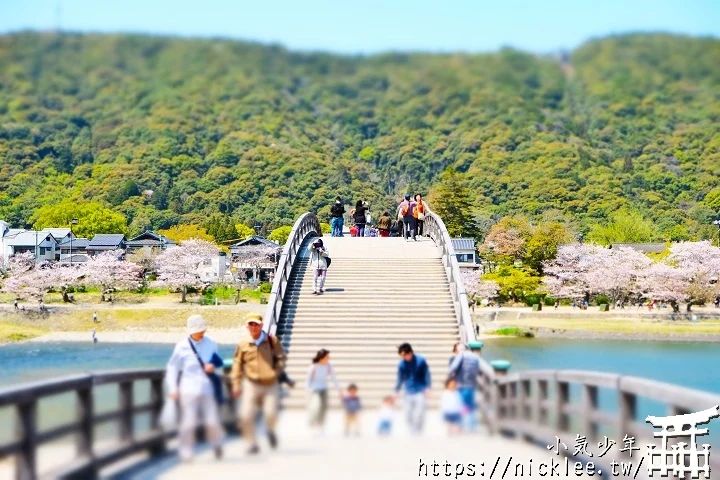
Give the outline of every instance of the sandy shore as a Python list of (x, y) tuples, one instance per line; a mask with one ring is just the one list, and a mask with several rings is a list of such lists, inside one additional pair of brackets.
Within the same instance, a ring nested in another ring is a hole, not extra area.
[[(97, 333), (98, 342), (113, 343), (158, 343), (175, 344), (186, 336), (185, 329), (177, 328), (176, 329), (154, 330), (105, 331)], [(25, 343), (79, 342), (91, 342), (91, 336), (89, 332), (53, 332), (26, 341)], [(220, 344), (236, 344), (244, 332), (238, 327), (237, 329), (213, 329), (208, 331), (208, 335)]]

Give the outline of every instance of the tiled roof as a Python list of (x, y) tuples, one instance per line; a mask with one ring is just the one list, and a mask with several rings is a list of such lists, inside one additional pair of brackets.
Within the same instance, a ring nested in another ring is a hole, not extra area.
[(73, 238), (72, 241), (69, 238), (60, 243), (60, 246), (63, 247), (67, 246), (68, 248), (72, 244), (72, 249), (79, 248), (86, 248), (90, 242), (87, 238)]
[(257, 245), (260, 244), (265, 245), (271, 247), (280, 247), (280, 245), (274, 242), (259, 236), (252, 236), (242, 241), (235, 244), (231, 245), (231, 248), (237, 248), (245, 246)]
[(466, 250), (475, 251), (475, 240), (472, 238), (453, 238), (451, 239), (453, 247), (456, 251), (461, 250)]
[(127, 241), (128, 246), (134, 247), (149, 246), (174, 245), (176, 245), (176, 243), (168, 238), (155, 232), (151, 231), (146, 231), (141, 234)]
[(125, 240), (125, 236), (122, 234), (96, 234), (93, 238), (88, 245), (89, 248), (106, 247), (113, 247), (117, 246)]
[(41, 232), (45, 232), (50, 233), (58, 240), (66, 236), (71, 232), (70, 228), (46, 228), (41, 231)]
[(43, 234), (39, 232), (33, 231), (24, 231), (16, 235), (7, 242), (7, 245), (12, 246), (34, 246), (42, 244), (46, 240), (50, 234), (46, 232)]

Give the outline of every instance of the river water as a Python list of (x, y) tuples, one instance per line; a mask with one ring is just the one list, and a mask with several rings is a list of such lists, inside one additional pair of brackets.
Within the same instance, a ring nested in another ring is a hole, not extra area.
[[(485, 359), (506, 359), (512, 362), (512, 371), (535, 369), (576, 369), (633, 375), (707, 391), (720, 393), (720, 365), (717, 344), (712, 343), (541, 339), (495, 339), (487, 341), (482, 354)], [(172, 351), (174, 345), (162, 344), (92, 344), (88, 342), (47, 344), (33, 343), (14, 344), (0, 347), (0, 388), (14, 384), (97, 370), (160, 367), (164, 366)], [(39, 423), (42, 428), (51, 428), (71, 419), (72, 395), (40, 403)], [(117, 408), (117, 388), (109, 385), (96, 393), (96, 411), (109, 411)], [(0, 444), (12, 433), (12, 410), (0, 408)], [(668, 414), (661, 406), (641, 399), (638, 408), (638, 416)], [(613, 392), (600, 390), (600, 409), (611, 411), (616, 408), (617, 399)], [(138, 385), (135, 394), (137, 403), (145, 403), (149, 398), (149, 385)], [(223, 358), (231, 358), (234, 345), (220, 345)], [(580, 391), (571, 389), (571, 398), (578, 398)], [(112, 435), (113, 430), (105, 430), (106, 435)], [(444, 372), (432, 373), (444, 376)]]

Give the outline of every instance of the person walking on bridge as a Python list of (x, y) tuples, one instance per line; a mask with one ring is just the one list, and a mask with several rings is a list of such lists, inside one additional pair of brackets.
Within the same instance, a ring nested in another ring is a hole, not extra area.
[(414, 196), (416, 205), (413, 211), (413, 216), (415, 220), (416, 224), (417, 235), (422, 237), (424, 233), (424, 224), (426, 209), (425, 203), (422, 198), (422, 194), (418, 193)]
[(325, 422), (328, 405), (328, 388), (331, 381), (342, 400), (342, 391), (337, 379), (333, 368), (330, 362), (330, 352), (325, 349), (321, 349), (316, 354), (308, 370), (306, 386), (309, 396), (309, 404), (310, 422), (311, 428), (316, 429), (316, 433), (322, 434)]
[(400, 205), (399, 210), (403, 220), (405, 237), (407, 242), (411, 236), (413, 241), (417, 241), (416, 236), (416, 221), (413, 213), (417, 205), (417, 203), (411, 198), (410, 194), (406, 194), (404, 200)]
[(473, 430), (477, 424), (477, 414), (476, 393), (479, 384), (480, 366), (480, 361), (477, 355), (467, 350), (463, 344), (457, 343), (453, 350), (456, 354), (449, 367), (448, 377), (457, 380), (457, 388), (466, 410), (465, 421), (465, 425), (468, 430)]
[(367, 208), (363, 204), (362, 200), (358, 200), (354, 209), (350, 213), (353, 217), (355, 225), (357, 229), (356, 237), (363, 237), (365, 232), (365, 228), (367, 223)]
[(223, 361), (218, 352), (218, 347), (214, 340), (205, 335), (207, 325), (202, 315), (190, 315), (187, 321), (187, 332), (189, 337), (178, 342), (167, 365), (166, 380), (170, 400), (175, 401), (179, 399), (181, 416), (179, 431), (179, 454), (182, 461), (191, 461), (198, 418), (202, 416), (205, 426), (207, 438), (214, 449), (216, 458), (222, 458), (222, 448), (223, 430), (220, 422), (219, 405), (222, 400), (221, 382), (215, 371), (223, 366)]
[(398, 397), (401, 389), (405, 387), (405, 411), (409, 429), (412, 434), (420, 434), (423, 430), (427, 399), (430, 392), (431, 384), (430, 370), (425, 358), (414, 353), (410, 343), (403, 343), (397, 348), (401, 359), (398, 366), (397, 379), (395, 393)]
[(331, 208), (331, 236), (336, 237), (343, 237), (343, 232), (344, 220), (345, 208), (340, 197), (338, 196), (335, 201)]
[(322, 239), (319, 238), (312, 242), (309, 248), (310, 250), (310, 263), (313, 269), (313, 295), (320, 295), (324, 293), (324, 286), (327, 274), (327, 270), (330, 263), (330, 257), (329, 252), (323, 243)]
[(248, 454), (257, 454), (259, 450), (255, 428), (258, 407), (262, 406), (270, 448), (277, 448), (276, 428), (279, 404), (280, 389), (278, 380), (284, 370), (285, 354), (280, 341), (275, 337), (263, 331), (263, 316), (257, 313), (250, 313), (246, 318), (246, 324), (249, 335), (245, 336), (236, 347), (231, 374), (233, 397), (241, 397), (240, 414), (241, 429), (249, 445)]
[(392, 224), (392, 219), (387, 211), (384, 211), (378, 222), (379, 237), (389, 237)]

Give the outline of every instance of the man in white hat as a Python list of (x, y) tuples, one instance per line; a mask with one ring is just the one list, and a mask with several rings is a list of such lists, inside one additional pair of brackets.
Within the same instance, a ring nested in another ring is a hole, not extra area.
[(250, 313), (246, 318), (246, 324), (249, 334), (239, 342), (235, 352), (231, 374), (233, 389), (233, 395), (236, 399), (242, 394), (240, 405), (240, 413), (241, 429), (249, 445), (248, 454), (255, 454), (259, 452), (255, 431), (255, 424), (258, 406), (262, 405), (263, 412), (269, 443), (272, 448), (277, 448), (277, 437), (275, 433), (279, 403), (280, 389), (278, 380), (284, 369), (285, 355), (281, 343), (275, 338), (262, 330), (263, 316), (257, 313)]
[(214, 449), (216, 458), (222, 458), (222, 448), (223, 430), (220, 422), (218, 399), (210, 376), (215, 374), (215, 370), (223, 365), (222, 359), (219, 355), (217, 345), (214, 340), (205, 335), (207, 325), (202, 315), (190, 315), (187, 321), (187, 337), (177, 344), (167, 366), (166, 380), (170, 400), (180, 400), (181, 420), (179, 431), (179, 451), (182, 461), (190, 461), (192, 457), (198, 418), (200, 414), (204, 420), (207, 437)]

